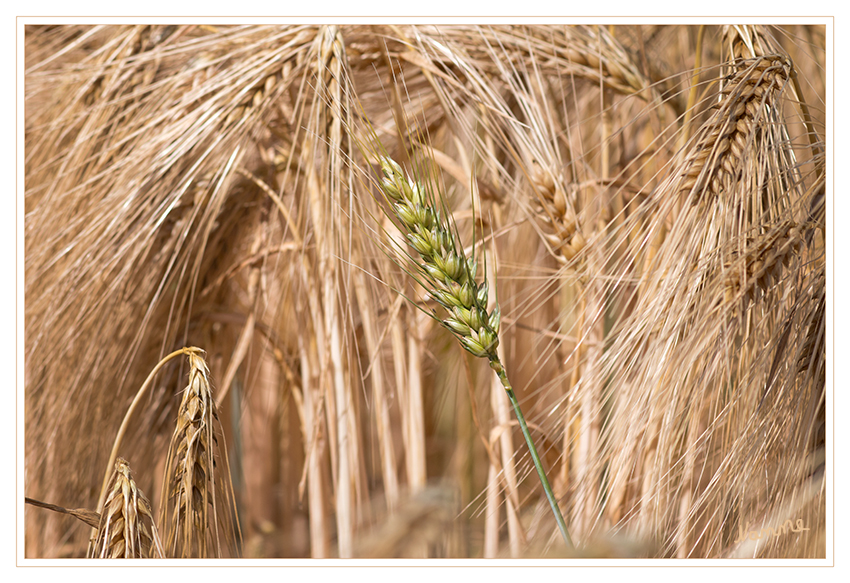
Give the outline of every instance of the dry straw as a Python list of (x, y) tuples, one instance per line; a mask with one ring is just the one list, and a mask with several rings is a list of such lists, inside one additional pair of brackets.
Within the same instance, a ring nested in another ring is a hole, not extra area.
[(100, 523), (100, 513), (91, 510), (82, 508), (74, 509), (70, 509), (36, 500), (25, 496), (25, 503), (35, 506), (51, 510), (59, 513), (71, 515), (92, 527), (97, 529)]

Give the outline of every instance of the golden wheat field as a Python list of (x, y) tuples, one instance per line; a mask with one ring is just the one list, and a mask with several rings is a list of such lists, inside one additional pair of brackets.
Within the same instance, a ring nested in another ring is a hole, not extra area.
[(270, 25), (31, 25), (25, 29), (25, 553), (27, 557), (462, 558), (824, 558), (826, 554), (826, 327), (825, 27), (812, 25), (445, 25)]

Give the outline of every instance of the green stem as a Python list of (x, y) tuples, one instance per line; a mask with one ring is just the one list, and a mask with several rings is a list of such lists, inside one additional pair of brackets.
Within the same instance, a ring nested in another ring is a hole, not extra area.
[(513, 407), (523, 435), (527, 444), (537, 472), (563, 538), (568, 548), (574, 548), (572, 541), (552, 490), (544, 470), (537, 450), (533, 442), (525, 419), (504, 368), (497, 360), (491, 363), (507, 393)]

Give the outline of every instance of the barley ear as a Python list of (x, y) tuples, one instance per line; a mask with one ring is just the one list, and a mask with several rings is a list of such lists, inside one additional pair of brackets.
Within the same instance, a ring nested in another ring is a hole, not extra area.
[(119, 458), (116, 462), (109, 484), (107, 497), (101, 512), (96, 534), (91, 542), (88, 555), (89, 558), (165, 558), (149, 501), (133, 480), (129, 465), (126, 460)]
[[(240, 534), (236, 520), (232, 484), (227, 463), (226, 448), (209, 379), (209, 370), (200, 352), (187, 353), (190, 367), (188, 386), (184, 389), (176, 426), (169, 446), (163, 480), (162, 513), (161, 523), (166, 530), (166, 550), (170, 556), (179, 558), (188, 557), (204, 558), (225, 556), (225, 550), (234, 555)], [(217, 466), (217, 457), (225, 463), (222, 471)]]
[(102, 506), (106, 497), (109, 480), (111, 476), (110, 470), (117, 458), (117, 455), (135, 412), (141, 404), (158, 371), (168, 362), (172, 359), (182, 354), (186, 354), (203, 352), (202, 349), (194, 347), (186, 347), (171, 353), (163, 358), (154, 368), (150, 373), (138, 391), (126, 413), (115, 439), (111, 451), (98, 502), (98, 507)]

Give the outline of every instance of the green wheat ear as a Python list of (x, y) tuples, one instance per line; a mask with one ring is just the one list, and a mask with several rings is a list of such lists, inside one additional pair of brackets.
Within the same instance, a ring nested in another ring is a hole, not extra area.
[(395, 217), (405, 236), (408, 245), (418, 254), (419, 258), (411, 257), (415, 278), (446, 311), (447, 317), (441, 320), (432, 314), (445, 327), (455, 335), (464, 349), (476, 357), (488, 359), (490, 367), (496, 372), (510, 399), (548, 500), (564, 540), (569, 548), (573, 545), (515, 394), (497, 352), (499, 342), (500, 310), (497, 303), (491, 314), (487, 312), (488, 286), (486, 274), (481, 284), (475, 283), (477, 264), (474, 257), (466, 257), (456, 232), (445, 213), (441, 214), (432, 190), (423, 188), (421, 183), (407, 177), (399, 164), (387, 156), (380, 156), (378, 160), (384, 175), (380, 185), (389, 205), (391, 215)]
[(475, 356), (497, 362), (498, 333), (500, 324), (500, 312), (497, 306), (490, 315), (487, 310), (488, 284), (486, 280), (479, 285), (475, 281), (477, 262), (472, 258), (466, 258), (455, 232), (435, 207), (433, 197), (427, 194), (420, 183), (407, 179), (399, 164), (387, 157), (381, 157), (380, 164), (385, 177), (381, 183), (382, 189), (390, 200), (392, 212), (406, 231), (405, 235), (409, 246), (418, 253), (420, 261), (414, 263), (421, 277), (420, 283), (429, 290), (430, 294), (446, 311), (448, 316), (440, 322), (458, 338), (463, 348)]

